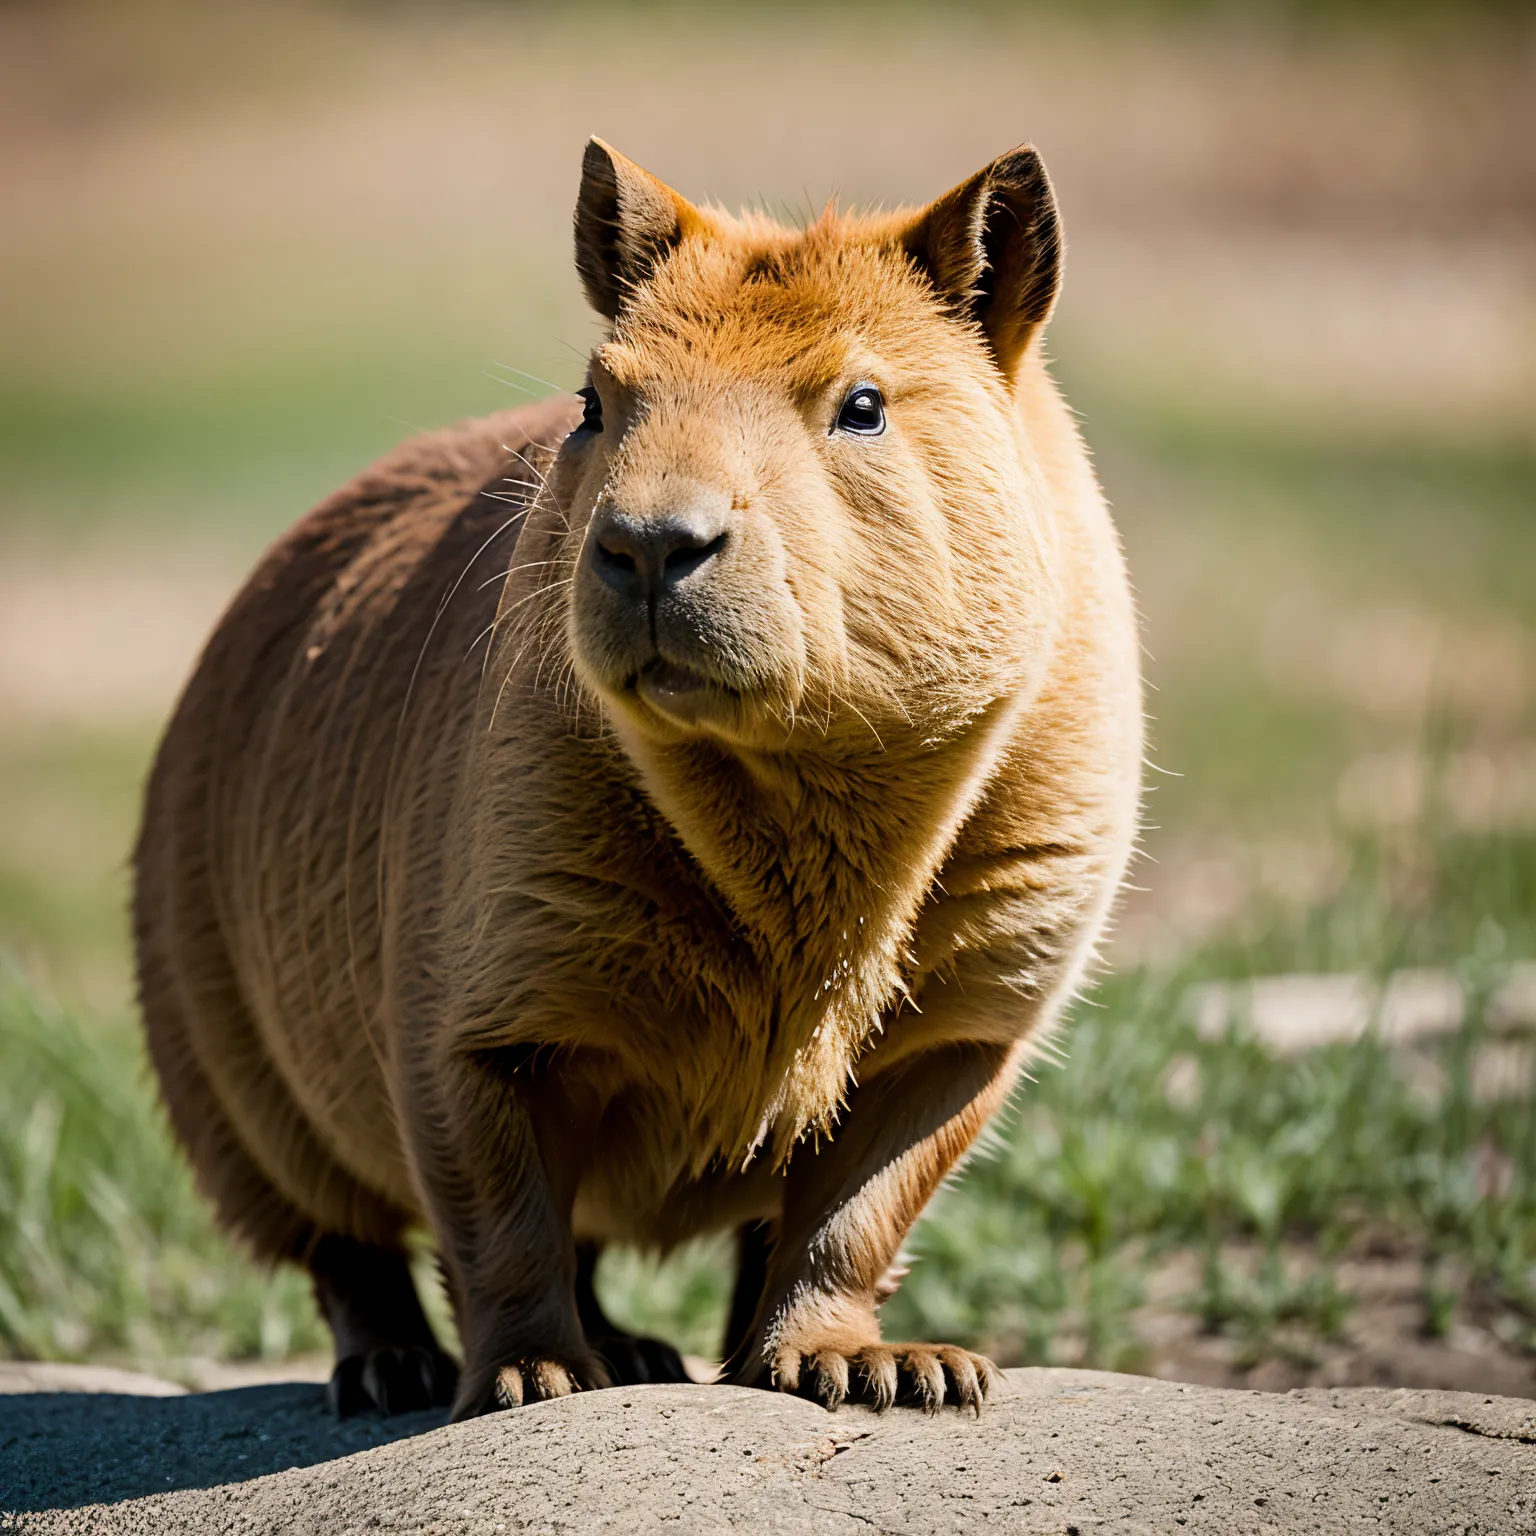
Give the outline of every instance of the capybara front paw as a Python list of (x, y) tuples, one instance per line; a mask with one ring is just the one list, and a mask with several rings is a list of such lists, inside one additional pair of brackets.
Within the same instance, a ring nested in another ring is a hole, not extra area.
[(578, 1391), (605, 1388), (613, 1384), (609, 1371), (597, 1355), (571, 1356), (532, 1354), (516, 1358), (466, 1381), (452, 1415), (457, 1420), (570, 1395)]
[(370, 1409), (388, 1415), (448, 1406), (454, 1399), (459, 1379), (458, 1367), (451, 1358), (438, 1349), (420, 1346), (385, 1346), (338, 1361), (327, 1388), (327, 1398), (334, 1414), (341, 1419)]
[(896, 1403), (916, 1406), (931, 1414), (947, 1403), (977, 1413), (1000, 1374), (989, 1359), (954, 1346), (917, 1343), (874, 1343), (850, 1348), (827, 1347), (808, 1349), (789, 1346), (775, 1352), (768, 1371), (772, 1381), (780, 1390), (809, 1397), (834, 1411), (844, 1400), (865, 1403), (881, 1413)]

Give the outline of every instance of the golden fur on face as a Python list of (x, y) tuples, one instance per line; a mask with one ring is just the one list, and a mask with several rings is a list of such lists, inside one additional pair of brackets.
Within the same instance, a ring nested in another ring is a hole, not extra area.
[[(603, 430), (572, 435), (554, 472), (555, 501), (572, 526), (562, 553), (575, 570), (569, 629), (582, 679), (635, 731), (669, 740), (691, 729), (754, 747), (815, 751), (905, 727), (943, 735), (1029, 684), (1053, 610), (1040, 471), (1014, 430), (1011, 399), (979, 329), (958, 326), (933, 286), (914, 268), (899, 221), (826, 215), (802, 234), (756, 219), (707, 214), (618, 316), (612, 338), (595, 352), (590, 379), (602, 402)], [(592, 567), (592, 515), (612, 508), (638, 521), (699, 507), (727, 544), (667, 605), (655, 636), (635, 627)], [(684, 723), (646, 703), (634, 681), (656, 657), (703, 672), (725, 695), (698, 718)], [(859, 384), (874, 384), (884, 397), (886, 429), (875, 437), (837, 430), (842, 401)]]
[[(576, 220), (577, 271), (611, 333), (593, 355), (587, 401), (556, 399), (411, 441), (315, 509), (271, 550), (214, 633), (169, 727), (149, 785), (136, 864), (135, 925), (145, 1022), (172, 1121), (222, 1219), (264, 1255), (307, 1264), (337, 1341), (337, 1405), (453, 1403), (458, 1414), (666, 1370), (664, 1347), (622, 1341), (589, 1290), (592, 1254), (611, 1241), (663, 1247), (724, 1227), (742, 1233), (742, 1274), (728, 1347), (735, 1380), (875, 1401), (977, 1402), (990, 1367), (961, 1349), (881, 1340), (876, 1311), (904, 1235), (1048, 1034), (1090, 960), (1135, 835), (1141, 730), (1134, 616), (1118, 542), (1071, 417), (1045, 370), (1038, 339), (1060, 281), (1055, 197), (1033, 150), (1007, 154), (923, 210), (864, 218), (827, 213), (804, 232), (697, 208), (596, 140), (588, 147)], [(413, 1224), (437, 1240), (466, 1352), (459, 1382), (415, 1302), (401, 1244)]]

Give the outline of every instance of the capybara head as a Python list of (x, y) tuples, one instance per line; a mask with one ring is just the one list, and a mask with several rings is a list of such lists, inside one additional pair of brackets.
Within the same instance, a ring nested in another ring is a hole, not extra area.
[(860, 217), (829, 210), (803, 231), (694, 205), (595, 139), (588, 147), (576, 217), (576, 259), (589, 299), (612, 328), (592, 355), (584, 421), (562, 447), (550, 487), (569, 524), (569, 636), (578, 671), (623, 727), (659, 743), (703, 734), (751, 750), (859, 740), (904, 727), (939, 737), (1026, 686), (1054, 607), (1041, 479), (1014, 400), (1029, 371), (1031, 347), (1058, 291), (1060, 239), (1051, 186), (1032, 148), (1007, 154), (925, 209)]

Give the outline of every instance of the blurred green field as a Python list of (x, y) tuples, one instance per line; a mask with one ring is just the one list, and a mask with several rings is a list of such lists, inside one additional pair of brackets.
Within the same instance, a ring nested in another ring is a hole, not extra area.
[[(1025, 1085), (968, 1167), (936, 1201), (909, 1244), (911, 1273), (884, 1312), (890, 1334), (964, 1341), (1007, 1363), (1074, 1364), (1281, 1385), (1321, 1378), (1412, 1381), (1416, 1365), (1449, 1385), (1521, 1392), (1536, 1345), (1536, 1135), (1528, 1090), (1491, 1095), (1477, 1086), (1477, 1057), (1492, 1037), (1482, 1005), (1517, 957), (1536, 953), (1536, 839), (1434, 837), (1424, 832), (1410, 900), (1388, 850), (1362, 845), (1337, 896), (1302, 920), (1282, 914), (1172, 967), (1138, 966), (1106, 980), (1072, 1022), (1065, 1056)], [(77, 1020), (44, 1002), (9, 972), (0, 993), (0, 1341), (23, 1358), (115, 1358), (195, 1380), (202, 1360), (281, 1359), (324, 1349), (325, 1333), (298, 1273), (261, 1278), (219, 1238), (166, 1134), (130, 1028)], [(1374, 1034), (1281, 1062), (1242, 1029), (1216, 1040), (1197, 1032), (1186, 1000), (1193, 981), (1279, 971), (1361, 967), (1374, 974), (1423, 963), (1449, 966), (1474, 1002), (1463, 1027), (1415, 1059), (1434, 1074), (1429, 1084)], [(618, 1319), (708, 1358), (716, 1354), (730, 1285), (728, 1241), (695, 1245), (666, 1261), (626, 1252), (605, 1255), (599, 1285)], [(1404, 1332), (1424, 1346), (1488, 1338), (1502, 1358), (1461, 1360), (1402, 1360)], [(1372, 1325), (1351, 1338), (1357, 1313)]]
[[(1435, 1047), (1436, 1090), (1375, 1039), (1278, 1062), (1253, 1041), (1197, 1038), (1184, 1001), (1195, 981), (1293, 971), (1448, 966), (1480, 997), (1510, 963), (1536, 958), (1536, 122), (1528, 25), (1448, 26), (1431, 6), (1401, 35), (1354, 17), (1329, 28), (1234, 24), (1231, 8), (1036, 9), (911, 7), (877, 32), (777, 7), (723, 19), (672, 7), (606, 11), (600, 29), (500, 6), (183, 8), (0, 10), (0, 399), (0, 953), (0, 1353), (125, 1359), (186, 1375), (190, 1358), (281, 1358), (325, 1344), (298, 1277), (260, 1278), (214, 1234), (156, 1112), (132, 1018), (123, 903), (139, 785), (159, 726), (217, 608), (263, 545), (304, 508), (408, 432), (577, 382), (591, 335), (565, 249), (581, 140), (596, 130), (690, 193), (802, 215), (836, 192), (849, 201), (928, 198), (1010, 144), (1033, 136), (1055, 173), (1070, 235), (1067, 289), (1049, 341), (1123, 529), (1144, 618), (1152, 732), (1148, 836), (1099, 987), (993, 1142), (920, 1227), (890, 1328), (977, 1341), (1006, 1360), (1066, 1360), (1281, 1384), (1358, 1374), (1370, 1317), (1414, 1370), (1481, 1359), (1536, 1395), (1536, 1168), (1528, 1098), (1473, 1091), (1483, 1019)], [(709, 1355), (725, 1293), (720, 1250), (670, 1262), (612, 1254), (602, 1277), (615, 1311)]]

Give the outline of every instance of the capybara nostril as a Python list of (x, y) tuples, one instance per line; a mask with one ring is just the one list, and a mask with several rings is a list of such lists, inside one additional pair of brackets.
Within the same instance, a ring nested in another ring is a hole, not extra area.
[(593, 567), (606, 584), (628, 598), (652, 601), (665, 589), (684, 581), (725, 549), (729, 536), (712, 517), (687, 513), (640, 517), (612, 511), (601, 514), (591, 540)]
[(683, 580), (723, 550), (729, 537), (724, 531), (705, 542), (680, 543), (665, 554), (662, 564), (663, 585)]
[(610, 584), (623, 585), (631, 581), (638, 582), (639, 578), (636, 562), (632, 554), (622, 548), (612, 547), (600, 539), (594, 542), (594, 563)]

